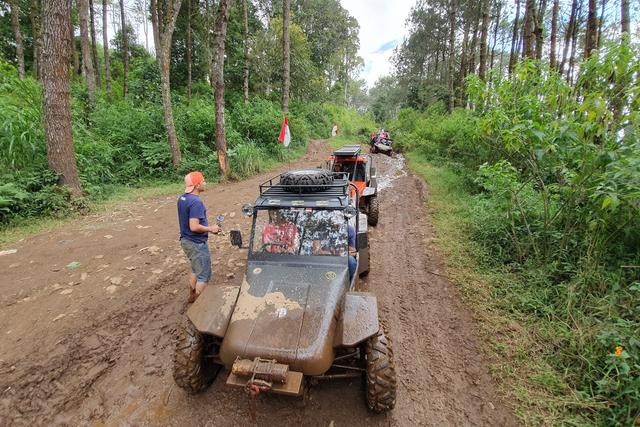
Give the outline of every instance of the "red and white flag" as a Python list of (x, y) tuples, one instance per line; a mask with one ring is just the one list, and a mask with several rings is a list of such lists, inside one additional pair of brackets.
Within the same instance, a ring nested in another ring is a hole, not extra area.
[(281, 130), (278, 139), (281, 143), (282, 142), (285, 147), (289, 147), (288, 146), (291, 140), (291, 136), (288, 123), (288, 119), (285, 115), (283, 122)]

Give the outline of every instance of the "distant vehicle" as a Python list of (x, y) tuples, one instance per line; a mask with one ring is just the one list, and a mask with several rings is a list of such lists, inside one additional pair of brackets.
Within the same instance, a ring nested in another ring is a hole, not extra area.
[[(378, 319), (377, 299), (372, 293), (360, 291), (358, 276), (369, 271), (369, 259), (366, 215), (358, 212), (358, 200), (350, 197), (350, 189), (356, 189), (344, 176), (319, 169), (286, 173), (260, 184), (260, 193), (254, 205), (245, 205), (242, 212), (253, 218), (245, 277), (241, 286), (208, 286), (187, 312), (182, 325), (178, 329), (174, 355), (174, 380), (178, 386), (192, 393), (204, 390), (224, 366), (231, 370), (226, 384), (245, 388), (253, 397), (264, 391), (296, 397), (302, 394), (306, 378), (316, 380), (364, 378), (367, 405), (374, 413), (394, 409), (396, 397), (396, 375), (391, 342)], [(349, 280), (349, 224), (355, 229), (356, 273)], [(232, 244), (242, 248), (242, 234), (234, 229), (230, 234)]]
[(382, 131), (378, 133), (372, 133), (370, 136), (370, 152), (373, 153), (378, 153), (378, 152), (386, 154), (390, 156), (393, 154), (393, 141), (390, 137), (389, 133), (385, 131)]
[[(346, 173), (348, 178), (356, 187), (359, 201), (360, 210), (367, 214), (368, 224), (372, 226), (376, 226), (379, 219), (379, 203), (378, 199), (376, 170), (373, 163), (373, 157), (367, 154), (361, 154), (361, 145), (346, 145), (335, 151), (330, 155), (326, 168), (332, 172), (341, 172)], [(352, 192), (352, 196), (356, 195)]]

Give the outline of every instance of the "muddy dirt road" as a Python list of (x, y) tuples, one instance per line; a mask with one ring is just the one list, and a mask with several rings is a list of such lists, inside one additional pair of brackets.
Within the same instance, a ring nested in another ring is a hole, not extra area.
[[(214, 426), (252, 425), (245, 393), (225, 387), (223, 372), (208, 391), (192, 397), (173, 385), (171, 366), (173, 330), (186, 306), (186, 266), (177, 239), (174, 196), (124, 205), (110, 213), (91, 216), (62, 228), (25, 239), (11, 246), (18, 252), (0, 257), (0, 425), (82, 425), (103, 426), (137, 425)], [(442, 263), (429, 244), (433, 235), (423, 203), (427, 187), (406, 171), (401, 156), (393, 159), (376, 155), (382, 183), (380, 224), (372, 231), (372, 271), (363, 286), (377, 294), (382, 313), (394, 342), (399, 375), (397, 405), (392, 414), (372, 415), (366, 410), (360, 381), (322, 383), (311, 388), (305, 400), (262, 395), (257, 404), (258, 425), (356, 426), (361, 425), (503, 426), (517, 424), (510, 411), (498, 397), (473, 332), (473, 320), (446, 279), (432, 273), (442, 273)], [(225, 229), (239, 228), (248, 236), (250, 221), (241, 215), (241, 204), (255, 200), (258, 183), (274, 172), (237, 183), (218, 185), (204, 195), (210, 219), (221, 213), (226, 215)], [(214, 284), (241, 284), (246, 252), (229, 246), (226, 237), (212, 236), (210, 241), (214, 262)], [(326, 144), (314, 142), (305, 158), (290, 167), (316, 166), (328, 152)]]

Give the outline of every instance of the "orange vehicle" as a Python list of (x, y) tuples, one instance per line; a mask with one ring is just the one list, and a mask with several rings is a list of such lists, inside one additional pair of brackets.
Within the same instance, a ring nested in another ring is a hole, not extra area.
[[(327, 164), (327, 169), (332, 172), (337, 173), (345, 173), (349, 181), (356, 187), (359, 200), (360, 209), (367, 214), (368, 225), (376, 226), (379, 218), (379, 206), (377, 184), (376, 170), (373, 163), (373, 157), (368, 154), (361, 153), (361, 145), (346, 145), (333, 152), (329, 158)], [(352, 197), (356, 197), (355, 190), (351, 189)]]

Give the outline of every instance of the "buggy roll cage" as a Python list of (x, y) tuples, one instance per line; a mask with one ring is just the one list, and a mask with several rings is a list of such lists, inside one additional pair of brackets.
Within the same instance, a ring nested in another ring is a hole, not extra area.
[[(358, 188), (348, 180), (348, 172), (327, 172), (334, 177), (334, 182), (330, 184), (311, 184), (307, 185), (289, 184), (282, 184), (278, 181), (282, 175), (277, 175), (259, 184), (259, 196), (253, 209), (264, 210), (271, 208), (311, 208), (329, 210), (344, 210), (350, 206), (350, 187), (354, 192), (353, 202), (356, 212), (355, 219), (356, 241), (356, 248), (358, 245), (359, 235), (359, 202), (360, 196)], [(307, 188), (319, 188), (323, 189), (313, 192), (302, 192)], [(254, 234), (255, 220), (250, 234)]]

